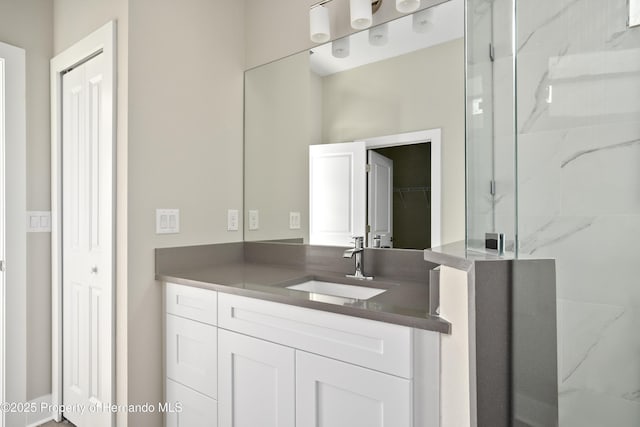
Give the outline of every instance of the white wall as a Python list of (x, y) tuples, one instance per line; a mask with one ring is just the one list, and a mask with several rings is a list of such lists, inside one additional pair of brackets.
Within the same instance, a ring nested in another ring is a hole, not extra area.
[[(0, 0), (0, 41), (26, 49), (27, 138), (27, 210), (50, 210), (50, 174), (49, 155), (50, 151), (49, 124), (49, 62), (52, 52), (52, 3), (38, 0)], [(51, 270), (50, 259), (50, 233), (30, 233), (27, 237), (27, 348), (27, 399), (31, 399), (50, 393), (51, 364), (50, 351), (51, 340), (50, 327), (51, 312), (50, 307)]]
[[(131, 0), (129, 4), (130, 31), (129, 36), (129, 93), (128, 308), (128, 398), (130, 403), (156, 402), (162, 399), (162, 324), (161, 285), (154, 280), (154, 248), (159, 247), (242, 241), (242, 232), (226, 232), (227, 208), (242, 209), (242, 162), (244, 41), (244, 1), (182, 0)], [(179, 208), (181, 233), (172, 235), (155, 235), (155, 208)], [(134, 414), (129, 417), (129, 426), (161, 426), (161, 415)]]
[(468, 277), (466, 272), (443, 266), (440, 273), (440, 315), (452, 324), (452, 333), (448, 335), (441, 335), (441, 393), (440, 400), (441, 426), (446, 427), (465, 427), (470, 426), (471, 412), (470, 397), (470, 360), (469, 349), (469, 295)]

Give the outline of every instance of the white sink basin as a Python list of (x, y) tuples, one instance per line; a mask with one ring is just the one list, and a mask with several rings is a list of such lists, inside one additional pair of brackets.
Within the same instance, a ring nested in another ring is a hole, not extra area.
[(311, 280), (309, 281), (286, 287), (289, 289), (299, 290), (317, 294), (321, 294), (341, 297), (362, 300), (367, 300), (386, 291), (385, 289), (372, 288), (368, 287), (342, 284), (315, 280)]

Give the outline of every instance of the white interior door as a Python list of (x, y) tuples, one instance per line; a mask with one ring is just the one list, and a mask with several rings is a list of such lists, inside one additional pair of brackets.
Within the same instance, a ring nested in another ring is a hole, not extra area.
[(313, 145), (309, 147), (310, 160), (309, 164), (310, 182), (310, 244), (338, 246), (353, 246), (352, 240), (354, 236), (365, 236), (366, 202), (366, 155), (364, 142), (354, 142), (350, 143), (342, 143)]
[(113, 332), (113, 170), (113, 146), (110, 127), (112, 110), (105, 91), (110, 89), (104, 80), (105, 64), (102, 53), (63, 75), (62, 85), (63, 96), (62, 115), (62, 234), (63, 270), (62, 274), (63, 310), (63, 401), (65, 408), (87, 408), (84, 412), (77, 410), (64, 411), (64, 416), (79, 427), (111, 425), (111, 415), (108, 411), (90, 410), (112, 402)]
[(380, 247), (385, 247), (389, 248), (393, 247), (393, 160), (386, 157), (372, 150), (368, 150), (368, 157), (369, 170), (368, 177), (368, 205), (367, 214), (369, 227), (368, 240), (368, 247), (374, 247), (374, 236), (380, 236)]

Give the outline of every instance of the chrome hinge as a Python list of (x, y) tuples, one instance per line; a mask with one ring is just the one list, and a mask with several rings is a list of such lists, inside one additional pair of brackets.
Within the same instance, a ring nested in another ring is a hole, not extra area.
[(493, 44), (491, 42), (489, 45), (489, 57), (492, 63), (493, 62), (495, 61), (495, 49)]
[(371, 166), (370, 164), (366, 164), (366, 171), (367, 173), (371, 172)]
[(490, 183), (490, 193), (491, 195), (495, 195), (496, 193), (496, 182), (495, 180), (491, 180)]
[(5, 270), (5, 264), (4, 260), (0, 260), (0, 272), (4, 272)]

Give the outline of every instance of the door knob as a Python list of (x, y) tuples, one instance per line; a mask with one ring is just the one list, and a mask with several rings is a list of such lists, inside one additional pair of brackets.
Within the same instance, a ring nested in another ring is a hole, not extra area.
[(91, 274), (97, 274), (98, 270), (97, 266), (93, 266), (91, 269)]

